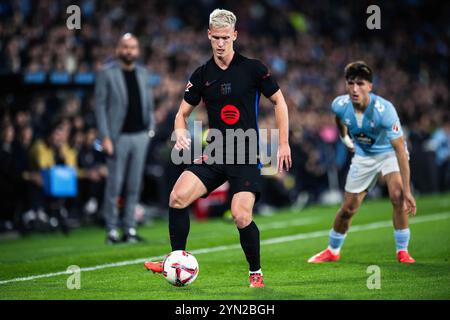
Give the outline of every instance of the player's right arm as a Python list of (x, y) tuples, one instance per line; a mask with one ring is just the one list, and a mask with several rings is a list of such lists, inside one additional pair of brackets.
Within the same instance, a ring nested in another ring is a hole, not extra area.
[(355, 152), (354, 144), (352, 140), (348, 134), (348, 129), (346, 125), (342, 122), (340, 118), (336, 115), (335, 117), (335, 121), (338, 129), (340, 138), (342, 142), (351, 152)]
[(202, 72), (203, 68), (199, 67), (194, 71), (189, 80), (186, 86), (183, 99), (181, 103), (178, 111), (175, 118), (175, 123), (174, 128), (176, 139), (175, 149), (179, 150), (184, 149), (188, 150), (191, 142), (187, 128), (187, 121), (194, 108), (199, 104), (202, 98)]
[(345, 96), (340, 96), (334, 99), (331, 105), (331, 109), (335, 115), (335, 122), (337, 126), (339, 133), (340, 138), (342, 142), (351, 152), (355, 152), (355, 147), (353, 142), (349, 135), (347, 126), (343, 123), (341, 119), (344, 111), (344, 107), (348, 100), (348, 96), (344, 95)]
[(95, 91), (95, 114), (98, 130), (99, 136), (102, 142), (102, 147), (106, 154), (110, 156), (114, 153), (114, 149), (113, 144), (110, 137), (109, 127), (107, 121), (107, 116), (106, 111), (107, 107), (107, 103), (108, 85), (105, 70), (101, 70), (96, 76)]
[(191, 142), (187, 128), (187, 121), (195, 106), (193, 106), (188, 103), (183, 99), (181, 103), (178, 111), (176, 115), (175, 120), (174, 129), (176, 137), (175, 149), (179, 150), (184, 149), (188, 150)]

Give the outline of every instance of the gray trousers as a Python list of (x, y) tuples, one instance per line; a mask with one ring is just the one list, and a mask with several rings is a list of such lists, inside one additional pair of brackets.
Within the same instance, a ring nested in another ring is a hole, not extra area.
[(103, 210), (107, 231), (119, 228), (119, 214), (117, 206), (117, 200), (122, 190), (122, 187), (125, 182), (125, 206), (124, 219), (121, 225), (124, 230), (136, 227), (135, 214), (135, 208), (139, 200), (140, 191), (144, 166), (148, 147), (150, 139), (147, 131), (144, 132), (121, 134), (115, 144), (113, 156), (107, 159), (108, 175), (105, 191)]

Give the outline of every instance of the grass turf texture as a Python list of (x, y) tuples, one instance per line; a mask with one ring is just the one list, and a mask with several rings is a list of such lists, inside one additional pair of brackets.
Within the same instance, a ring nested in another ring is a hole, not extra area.
[[(415, 265), (403, 265), (396, 261), (392, 223), (376, 225), (371, 229), (350, 232), (346, 240), (340, 262), (317, 265), (308, 264), (306, 260), (312, 255), (325, 248), (328, 240), (327, 235), (338, 207), (314, 207), (301, 211), (284, 210), (267, 217), (256, 216), (255, 220), (261, 230), (261, 240), (304, 234), (315, 236), (291, 241), (281, 240), (277, 243), (262, 243), (261, 250), (266, 289), (248, 289), (248, 266), (239, 244), (238, 232), (233, 224), (217, 220), (202, 222), (191, 221), (191, 230), (188, 242), (188, 251), (221, 246), (232, 246), (232, 248), (195, 254), (200, 266), (200, 272), (196, 281), (188, 287), (176, 288), (167, 283), (162, 276), (146, 271), (142, 263), (137, 263), (81, 272), (81, 290), (70, 290), (66, 288), (67, 274), (29, 280), (1, 283), (5, 280), (64, 271), (71, 265), (77, 265), (82, 268), (142, 258), (160, 256), (170, 251), (167, 222), (160, 221), (151, 226), (139, 228), (140, 233), (149, 241), (143, 244), (108, 246), (104, 244), (104, 230), (94, 227), (75, 230), (67, 237), (61, 234), (37, 234), (14, 240), (2, 240), (0, 244), (0, 299), (180, 299), (281, 299), (285, 300), (310, 299), (450, 299), (450, 194), (418, 197), (418, 217), (411, 219), (411, 231), (410, 252), (417, 261)], [(366, 201), (353, 221), (354, 227), (391, 220), (391, 206), (388, 200)], [(375, 264), (381, 269), (381, 290), (371, 290), (367, 289), (367, 267)], [(431, 219), (438, 213), (441, 218)], [(324, 231), (317, 234), (310, 234), (316, 231)]]

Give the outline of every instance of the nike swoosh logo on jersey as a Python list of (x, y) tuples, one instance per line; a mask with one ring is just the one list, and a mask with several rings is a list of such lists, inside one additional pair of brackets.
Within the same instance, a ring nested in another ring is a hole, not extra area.
[(206, 81), (205, 86), (208, 87), (210, 86), (218, 80), (214, 80), (212, 81)]

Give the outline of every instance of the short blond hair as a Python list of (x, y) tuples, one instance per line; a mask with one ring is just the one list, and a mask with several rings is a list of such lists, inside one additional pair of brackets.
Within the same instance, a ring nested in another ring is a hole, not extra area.
[(230, 11), (222, 9), (216, 9), (210, 14), (209, 21), (209, 26), (212, 27), (218, 28), (235, 27), (237, 19), (234, 13)]

